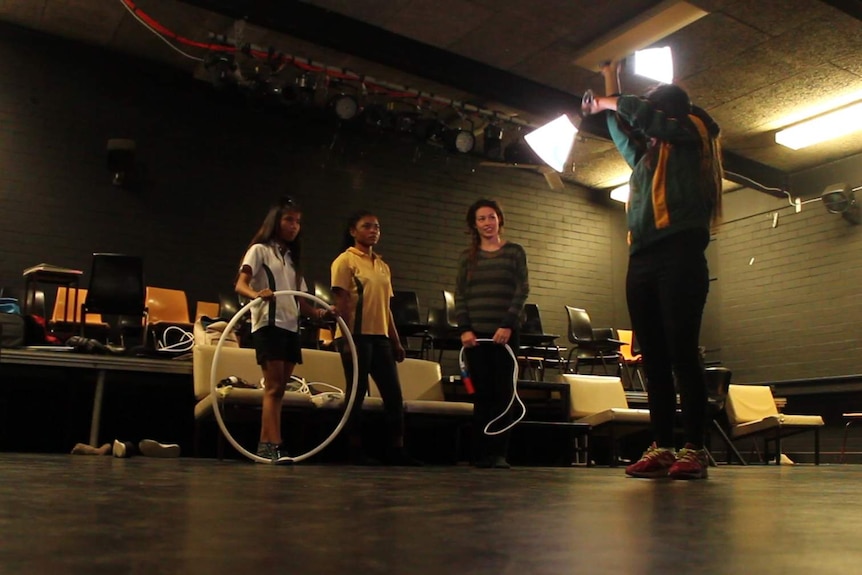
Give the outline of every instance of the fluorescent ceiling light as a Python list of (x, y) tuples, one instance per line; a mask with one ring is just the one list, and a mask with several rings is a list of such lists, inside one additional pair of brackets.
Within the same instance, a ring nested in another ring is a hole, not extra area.
[(617, 201), (624, 203), (628, 201), (630, 190), (629, 184), (628, 183), (613, 189), (610, 193), (610, 198)]
[(635, 74), (667, 84), (672, 84), (674, 75), (672, 49), (666, 46), (664, 47), (635, 51), (634, 64), (634, 70)]
[(787, 128), (778, 131), (775, 135), (775, 141), (782, 145), (795, 150), (847, 135), (862, 129), (862, 101), (853, 104), (804, 121)]
[(524, 139), (530, 147), (539, 157), (543, 161), (557, 171), (562, 172), (572, 149), (577, 129), (565, 114), (524, 136)]
[(575, 60), (575, 64), (587, 69), (593, 70), (604, 62), (612, 60), (619, 60), (664, 38), (708, 14), (707, 12), (682, 0), (665, 0), (619, 28), (603, 36), (583, 49)]

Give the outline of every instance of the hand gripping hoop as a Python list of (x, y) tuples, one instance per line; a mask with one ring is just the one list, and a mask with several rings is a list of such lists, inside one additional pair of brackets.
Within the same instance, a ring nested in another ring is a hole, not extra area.
[[(512, 381), (513, 389), (511, 398), (506, 408), (501, 413), (486, 424), (483, 430), (484, 435), (500, 435), (511, 429), (521, 421), (526, 416), (526, 407), (518, 394), (517, 389), (519, 370), (517, 358), (511, 348), (508, 344), (502, 344), (513, 361), (513, 372)], [(513, 406), (516, 401), (519, 404), (521, 412), (510, 424), (497, 431), (490, 431), (491, 426), (506, 415)], [(459, 364), (462, 370), (462, 378), (467, 373), (466, 368), (466, 362), (464, 356), (465, 348), (462, 346), (459, 353)], [(480, 343), (495, 343), (493, 339), (483, 338), (479, 338), (475, 340)]]
[[(243, 315), (255, 305), (261, 305), (262, 299), (258, 298), (242, 307), (232, 318), (219, 339), (213, 357), (211, 369), (211, 399), (215, 416), (222, 433), (232, 446), (245, 456), (253, 461), (263, 463), (273, 463), (270, 459), (264, 458), (250, 452), (241, 446), (228, 431), (219, 408), (220, 400), (217, 389), (217, 370), (220, 353), (227, 335), (233, 332), (236, 324)], [(280, 458), (278, 462), (297, 462), (302, 461), (320, 452), (335, 439), (346, 423), (349, 417), (355, 400), (358, 377), (358, 362), (356, 349), (350, 332), (342, 317), (336, 317), (337, 322), (349, 347), (353, 364), (353, 377), (343, 415), (338, 424), (332, 432), (321, 444), (307, 452), (293, 457), (285, 456)], [(304, 297), (328, 309), (329, 304), (314, 295), (299, 291), (291, 290), (282, 290), (274, 292), (275, 296), (291, 296)]]

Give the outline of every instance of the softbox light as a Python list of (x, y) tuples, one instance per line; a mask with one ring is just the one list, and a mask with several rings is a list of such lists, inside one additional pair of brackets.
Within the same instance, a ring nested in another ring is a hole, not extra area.
[(674, 77), (672, 52), (670, 47), (661, 47), (637, 51), (634, 55), (634, 68), (635, 74), (667, 84), (672, 83)]
[(539, 157), (544, 162), (559, 172), (562, 172), (567, 161), (578, 130), (565, 114), (526, 135), (524, 139), (530, 147)]

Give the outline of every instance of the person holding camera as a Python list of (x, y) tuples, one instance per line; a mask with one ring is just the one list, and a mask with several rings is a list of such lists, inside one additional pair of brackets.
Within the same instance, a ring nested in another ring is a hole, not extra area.
[[(628, 476), (649, 478), (702, 479), (708, 477), (708, 455), (704, 447), (707, 416), (707, 394), (698, 342), (709, 280), (705, 250), (710, 240), (711, 227), (721, 214), (722, 168), (718, 125), (703, 109), (693, 106), (686, 91), (675, 85), (660, 85), (642, 96), (620, 95), (619, 62), (610, 62), (602, 67), (607, 96), (585, 99), (583, 113), (606, 113), (608, 126), (615, 146), (632, 169), (627, 214), (629, 258), (626, 286), (627, 301), (632, 327), (641, 346), (647, 380), (653, 442), (639, 460), (625, 468)], [(674, 431), (677, 388), (680, 398), (684, 446), (675, 452)]]

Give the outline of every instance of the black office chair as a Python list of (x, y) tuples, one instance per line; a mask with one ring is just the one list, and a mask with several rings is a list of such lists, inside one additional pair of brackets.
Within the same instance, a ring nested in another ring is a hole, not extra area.
[[(390, 303), (391, 310), (397, 331), (408, 357), (422, 358), (427, 347), (425, 340), (428, 336), (429, 324), (420, 320), (420, 315), (418, 295), (412, 291), (395, 291)], [(409, 338), (421, 337), (421, 344), (419, 349), (410, 348)]]
[[(330, 319), (322, 319), (316, 318), (307, 318), (307, 324), (306, 328), (309, 330), (309, 340), (312, 336), (314, 340), (314, 347), (326, 350), (335, 350), (334, 343), (334, 338), (337, 321)], [(322, 300), (329, 306), (335, 305), (335, 298), (329, 285), (316, 281), (313, 284), (314, 295)], [(320, 304), (315, 303), (316, 307)]]
[(518, 358), (532, 370), (533, 363), (537, 363), (538, 379), (543, 381), (545, 371), (548, 366), (554, 366), (562, 372), (565, 362), (562, 355), (566, 350), (555, 343), (559, 335), (545, 333), (542, 323), (538, 305), (533, 303), (527, 303), (524, 307), (520, 332), (520, 348), (518, 352)]
[[(590, 364), (592, 374), (597, 364), (602, 365), (605, 374), (609, 374), (608, 365), (614, 365), (616, 373), (620, 372), (621, 353), (619, 348), (625, 343), (613, 337), (613, 332), (611, 328), (605, 328), (593, 329), (590, 317), (586, 310), (569, 306), (565, 306), (568, 318), (568, 340), (573, 346), (569, 352), (566, 362), (566, 371), (579, 373), (580, 364)], [(575, 360), (573, 368), (571, 364), (573, 355)]]
[(447, 290), (442, 290), (443, 296), (443, 307), (429, 307), (427, 319), (430, 346), (432, 350), (438, 350), (438, 364), (442, 359), (443, 351), (456, 351), (461, 349), (460, 333), (455, 318), (455, 303), (454, 294)]
[[(113, 316), (115, 320), (107, 322), (112, 326), (110, 337), (125, 347), (144, 344), (147, 313), (143, 264), (142, 257), (113, 253), (94, 253), (86, 298), (82, 304), (80, 317), (86, 317), (87, 313), (101, 314), (105, 320), (107, 316)], [(85, 322), (81, 322), (81, 335), (84, 335)]]
[(725, 408), (727, 395), (732, 376), (732, 371), (726, 367), (719, 366), (715, 367), (709, 367), (704, 370), (704, 380), (707, 388), (708, 406), (708, 412), (712, 422), (712, 426), (719, 434), (724, 442), (726, 449), (726, 463), (732, 463), (731, 455), (735, 455), (738, 461), (743, 465), (747, 465), (746, 461), (742, 456), (726, 432), (721, 420), (726, 419)]
[[(236, 292), (232, 291), (219, 292), (218, 298), (219, 310), (218, 315), (220, 319), (229, 322), (236, 314), (247, 302), (240, 301), (240, 297)], [(234, 326), (234, 333), (242, 347), (251, 347), (251, 318), (250, 313), (246, 313)]]

